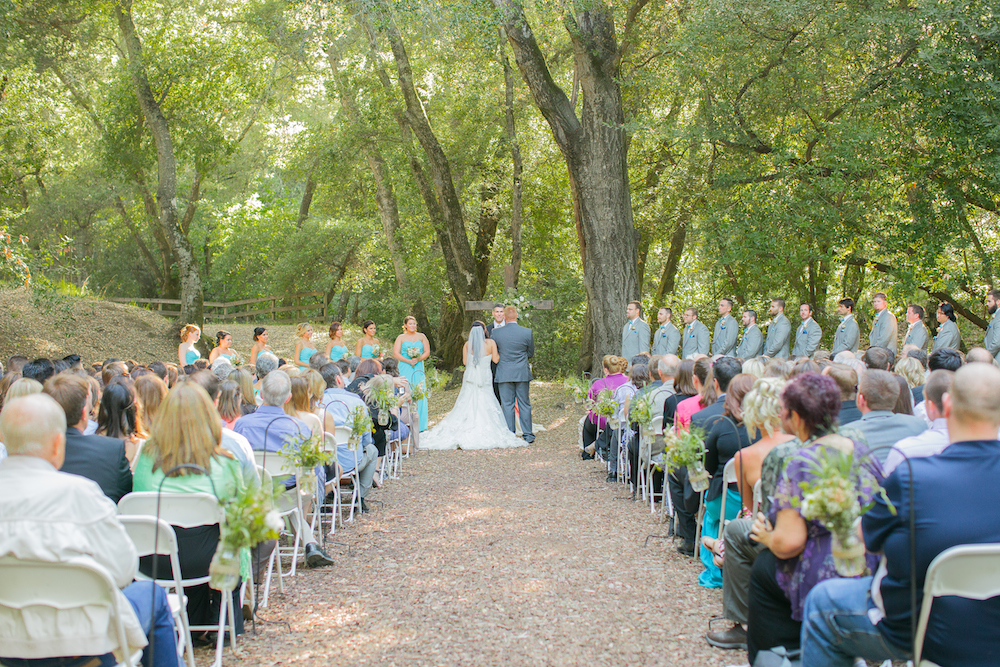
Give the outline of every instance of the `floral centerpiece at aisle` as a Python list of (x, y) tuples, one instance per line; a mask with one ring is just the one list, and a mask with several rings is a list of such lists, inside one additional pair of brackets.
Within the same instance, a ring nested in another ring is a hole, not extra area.
[(285, 457), (287, 464), (293, 468), (292, 472), (296, 475), (297, 485), (301, 492), (308, 495), (315, 493), (316, 485), (315, 469), (319, 466), (327, 465), (333, 461), (333, 452), (326, 450), (323, 434), (318, 433), (307, 436), (299, 435), (287, 441), (282, 447), (280, 453)]
[(651, 431), (655, 429), (655, 425), (653, 422), (654, 410), (651, 398), (649, 394), (642, 394), (634, 398), (630, 404), (628, 414), (628, 421), (631, 423), (636, 423), (642, 428)]
[(587, 409), (595, 414), (608, 420), (608, 425), (614, 429), (619, 427), (619, 420), (615, 418), (618, 406), (613, 394), (610, 390), (602, 390), (598, 395), (596, 400), (588, 400)]
[(429, 393), (426, 387), (426, 383), (422, 381), (416, 384), (411, 390), (411, 397), (413, 401), (420, 401), (429, 398)]
[(584, 376), (574, 376), (570, 375), (564, 380), (563, 384), (566, 389), (572, 391), (574, 396), (575, 403), (582, 403), (586, 400), (587, 394), (589, 390), (589, 386)]
[(273, 507), (272, 496), (284, 490), (284, 482), (276, 482), (272, 495), (268, 495), (263, 487), (252, 489), (242, 489), (231, 499), (222, 505), (224, 515), (219, 542), (209, 568), (209, 584), (211, 588), (221, 591), (231, 591), (235, 589), (241, 575), (241, 550), (248, 554), (248, 550), (258, 543), (278, 538), (283, 523), (281, 518)]
[(351, 435), (349, 439), (349, 444), (352, 449), (357, 449), (360, 445), (362, 436), (367, 433), (373, 433), (373, 424), (367, 407), (359, 405), (353, 408), (350, 413), (351, 419)]
[(669, 473), (685, 466), (688, 471), (688, 477), (692, 487), (697, 493), (708, 489), (709, 483), (709, 476), (707, 471), (704, 467), (704, 432), (695, 426), (685, 430), (671, 429), (665, 433), (664, 461)]
[(380, 426), (385, 426), (389, 424), (390, 420), (390, 410), (398, 406), (398, 399), (395, 394), (394, 385), (390, 382), (380, 382), (376, 379), (367, 384), (366, 395), (378, 408), (378, 422)]
[(870, 491), (872, 499), (877, 492), (888, 503), (888, 499), (873, 473), (856, 460), (852, 452), (845, 452), (833, 446), (827, 446), (816, 452), (815, 457), (810, 457), (804, 468), (811, 478), (797, 483), (802, 492), (801, 499), (793, 495), (790, 499), (791, 505), (798, 508), (803, 518), (819, 522), (831, 533), (832, 541), (831, 548), (837, 572), (846, 578), (864, 574), (866, 568), (865, 547), (859, 535), (860, 517), (872, 507), (873, 501), (863, 506), (860, 499)]

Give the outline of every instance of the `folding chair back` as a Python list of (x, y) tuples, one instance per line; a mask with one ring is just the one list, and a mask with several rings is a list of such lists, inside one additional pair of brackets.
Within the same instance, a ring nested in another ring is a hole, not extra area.
[[(194, 667), (194, 658), (184, 593), (184, 587), (179, 560), (179, 554), (176, 534), (172, 526), (164, 520), (150, 516), (120, 515), (119, 519), (135, 546), (139, 557), (154, 555), (168, 556), (171, 567), (170, 577), (161, 577), (155, 580), (159, 585), (172, 589), (176, 592), (168, 598), (177, 629), (179, 654), (184, 654), (188, 667)], [(137, 573), (136, 579), (147, 579), (141, 573)]]
[[(57, 611), (86, 608), (89, 616), (94, 619), (98, 607), (104, 610), (118, 643), (119, 653), (123, 658), (122, 664), (133, 667), (138, 663), (141, 651), (133, 652), (129, 650), (122, 613), (122, 608), (115, 583), (104, 568), (90, 560), (81, 557), (58, 563), (1, 557), (0, 562), (0, 607), (21, 610), (31, 607), (47, 607)], [(6, 657), (20, 657), (10, 654), (10, 649), (5, 649)], [(4, 644), (4, 637), (0, 633), (0, 644)]]
[(920, 658), (934, 597), (955, 596), (981, 601), (1000, 595), (1000, 544), (974, 544), (954, 546), (940, 553), (929, 565), (925, 579), (923, 598), (914, 643), (914, 665), (921, 667), (935, 664)]
[(122, 497), (118, 503), (118, 514), (123, 515), (150, 516), (162, 519), (172, 526), (187, 528), (209, 525), (220, 524), (224, 521), (224, 514), (215, 496), (209, 493), (133, 492)]
[(720, 541), (723, 537), (725, 527), (728, 522), (726, 519), (726, 508), (728, 492), (728, 484), (738, 482), (736, 475), (735, 468), (735, 458), (730, 458), (724, 467), (723, 476), (723, 485), (721, 501), (718, 538)]

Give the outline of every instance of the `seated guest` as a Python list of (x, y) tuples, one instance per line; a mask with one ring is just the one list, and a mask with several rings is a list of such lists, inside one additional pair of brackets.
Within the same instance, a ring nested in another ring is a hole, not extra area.
[(931, 422), (930, 427), (922, 433), (899, 440), (889, 452), (883, 467), (887, 475), (902, 463), (904, 459), (936, 455), (945, 449), (949, 444), (947, 424), (944, 414), (943, 395), (951, 389), (954, 372), (940, 369), (931, 372), (924, 390), (926, 416)]
[(90, 384), (80, 376), (64, 373), (51, 377), (45, 385), (45, 393), (52, 397), (64, 409), (64, 417), (67, 424), (65, 443), (65, 455), (61, 470), (93, 480), (115, 504), (124, 495), (132, 491), (132, 476), (123, 440), (99, 435), (82, 435), (87, 424)]
[(140, 443), (145, 440), (146, 434), (140, 430), (140, 420), (136, 398), (131, 382), (123, 377), (124, 381), (112, 381), (103, 391), (99, 408), (97, 435), (118, 439), (124, 441), (127, 459), (134, 461), (136, 451)]
[[(47, 395), (34, 395), (13, 400), (0, 415), (0, 437), (10, 450), (10, 457), (0, 462), (0, 556), (60, 563), (81, 558), (104, 569), (121, 591), (117, 595), (128, 646), (120, 647), (116, 631), (106, 615), (82, 608), (60, 610), (56, 623), (49, 610), (33, 608), (15, 609), (0, 606), (0, 663), (7, 665), (116, 665), (112, 651), (129, 652), (144, 647), (143, 663), (178, 667), (183, 664), (177, 653), (173, 621), (165, 591), (151, 582), (133, 582), (137, 560), (136, 549), (117, 516), (117, 508), (92, 481), (57, 471), (63, 462), (66, 426), (64, 409)], [(152, 652), (148, 648), (147, 636), (154, 638)]]
[(893, 377), (899, 386), (899, 390), (896, 403), (891, 411), (895, 414), (913, 415), (912, 390), (905, 378), (897, 374), (893, 373)]
[[(602, 365), (604, 372), (604, 377), (598, 378), (593, 381), (587, 395), (589, 399), (596, 401), (601, 391), (609, 390), (613, 393), (620, 386), (628, 381), (625, 371), (627, 367), (627, 362), (624, 358), (614, 355), (605, 355), (602, 360)], [(583, 426), (583, 450), (581, 454), (583, 459), (593, 459), (599, 434), (603, 444), (608, 440), (605, 434), (607, 428), (607, 420), (597, 415), (593, 411), (589, 411)], [(602, 452), (606, 448), (606, 443), (602, 445)]]
[[(964, 363), (962, 356), (957, 350), (945, 347), (946, 348), (935, 349), (928, 358), (928, 370), (932, 372), (935, 370), (948, 370), (953, 372), (961, 368)], [(925, 401), (921, 401), (914, 406), (914, 415), (923, 419), (926, 424), (930, 426), (930, 421), (927, 417), (926, 410)]]
[[(816, 478), (815, 465), (820, 459), (836, 450), (851, 455), (862, 464), (852, 469), (851, 482), (862, 507), (870, 502), (882, 479), (881, 469), (862, 444), (833, 433), (841, 404), (839, 388), (831, 378), (817, 374), (805, 374), (791, 381), (782, 392), (784, 428), (805, 444), (789, 461), (781, 473), (767, 514), (759, 513), (752, 526), (752, 538), (765, 547), (754, 562), (750, 581), (748, 643), (749, 662), (754, 665), (759, 651), (776, 647), (798, 649), (805, 598), (818, 582), (839, 576), (833, 566), (830, 532), (818, 521), (804, 519), (799, 509), (804, 491), (801, 486)], [(869, 567), (874, 568), (876, 564), (874, 557), (869, 557)]]
[(257, 381), (254, 385), (254, 389), (257, 399), (255, 403), (259, 406), (261, 403), (260, 397), (261, 387), (266, 376), (271, 372), (275, 371), (279, 366), (279, 361), (277, 357), (270, 352), (261, 352), (257, 358), (257, 362), (255, 366)]
[(984, 363), (991, 364), (995, 361), (992, 355), (985, 348), (979, 347), (973, 347), (966, 352), (966, 363)]
[(4, 398), (4, 402), (12, 401), (13, 399), (35, 394), (42, 392), (42, 385), (39, 381), (29, 378), (22, 377), (15, 380), (6, 391)]
[(709, 358), (704, 357), (695, 361), (693, 381), (697, 391), (697, 395), (679, 403), (674, 414), (674, 428), (687, 428), (694, 414), (707, 407), (716, 403), (718, 395), (712, 374), (712, 363)]
[[(367, 408), (363, 400), (355, 394), (344, 389), (344, 377), (338, 364), (328, 363), (319, 369), (327, 386), (320, 404), (324, 413), (324, 430), (331, 433), (335, 432), (337, 426), (353, 426), (352, 411), (358, 407)], [(377, 467), (378, 454), (370, 432), (362, 435), (359, 450), (352, 449), (348, 443), (338, 443), (337, 456), (342, 472), (346, 474), (358, 469), (361, 487), (360, 489), (362, 512), (368, 512), (367, 505), (365, 501), (372, 486)]]
[(861, 419), (850, 423), (849, 426), (856, 428), (866, 438), (869, 451), (882, 463), (886, 458), (890, 447), (903, 438), (921, 433), (927, 427), (922, 419), (909, 415), (892, 413), (900, 392), (900, 386), (892, 373), (880, 370), (870, 370), (861, 378), (857, 402), (858, 408), (862, 415)]
[(9, 372), (21, 374), (24, 365), (28, 363), (28, 358), (22, 355), (13, 355), (8, 358), (8, 361), (6, 367), (6, 371)]
[(886, 348), (878, 347), (870, 347), (864, 352), (862, 360), (868, 369), (883, 370), (891, 370), (894, 361), (892, 352)]
[[(750, 443), (746, 427), (743, 422), (743, 399), (753, 385), (753, 376), (739, 373), (730, 381), (724, 397), (722, 418), (715, 421), (706, 434), (704, 466), (711, 476), (710, 485), (704, 496), (703, 541), (700, 552), (700, 558), (705, 568), (699, 576), (699, 584), (707, 588), (722, 588), (722, 571), (713, 561), (713, 549), (718, 536), (720, 524), (725, 521), (735, 519), (740, 510), (741, 500), (737, 485), (724, 485), (723, 474), (728, 461)], [(723, 493), (727, 494), (726, 517), (720, 516)]]
[[(240, 465), (231, 454), (221, 447), (222, 428), (213, 404), (206, 391), (196, 382), (186, 382), (171, 390), (158, 411), (151, 436), (140, 451), (135, 466), (134, 491), (181, 493), (209, 493), (224, 502), (236, 496), (244, 487)], [(184, 578), (206, 577), (220, 537), (220, 526), (216, 524), (190, 528), (174, 527), (177, 537), (181, 571)], [(192, 625), (210, 625), (218, 623), (221, 594), (205, 584), (184, 588), (189, 620)], [(152, 568), (152, 557), (145, 557), (139, 560), (141, 569), (148, 575)], [(235, 607), (239, 608), (239, 586), (232, 593)], [(236, 614), (237, 633), (242, 632), (242, 614)], [(170, 571), (164, 558), (158, 571)], [(202, 469), (178, 468), (186, 464), (194, 464)]]
[(137, 426), (137, 431), (148, 436), (152, 429), (152, 424), (158, 410), (168, 391), (167, 387), (164, 381), (154, 374), (150, 373), (137, 379), (134, 388), (138, 409), (139, 424)]
[(21, 371), (21, 375), (25, 378), (33, 379), (43, 384), (47, 379), (55, 374), (54, 364), (50, 359), (44, 358), (39, 358), (23, 365)]
[(304, 422), (311, 432), (315, 433), (323, 430), (321, 421), (315, 414), (315, 406), (311, 398), (309, 382), (306, 377), (301, 376), (290, 378), (291, 398), (283, 407), (286, 413)]
[(916, 358), (905, 356), (899, 359), (895, 366), (895, 373), (905, 379), (914, 404), (922, 400), (923, 388), (926, 378), (925, 368)]
[(236, 382), (239, 388), (241, 396), (240, 409), (242, 414), (248, 414), (254, 412), (257, 406), (253, 377), (250, 371), (245, 366), (237, 369), (233, 369), (227, 378), (228, 380)]
[[(618, 387), (613, 394), (618, 407), (614, 417), (619, 418), (621, 425), (620, 431), (613, 434), (609, 441), (610, 445), (607, 458), (609, 465), (609, 471), (606, 481), (615, 482), (618, 478), (618, 467), (621, 442), (624, 437), (627, 442), (638, 436), (638, 424), (630, 422), (627, 417), (631, 402), (645, 386), (650, 379), (648, 367), (645, 363), (641, 363), (637, 361), (630, 366), (628, 373), (630, 381)], [(644, 355), (636, 355), (635, 359), (648, 360)]]
[(97, 433), (98, 425), (97, 419), (99, 414), (100, 402), (103, 392), (103, 388), (97, 377), (93, 375), (87, 375), (86, 379), (90, 387), (90, 392), (87, 413), (88, 419), (86, 428), (82, 431), (84, 435), (93, 435)]
[[(1000, 524), (970, 514), (970, 508), (988, 508), (1000, 505), (1000, 442), (996, 441), (1000, 418), (1000, 371), (990, 365), (975, 363), (959, 369), (942, 401), (950, 445), (938, 455), (911, 459), (910, 465), (899, 465), (885, 481), (886, 500), (876, 494), (873, 507), (863, 516), (862, 527), (867, 550), (883, 555), (876, 577), (820, 582), (809, 595), (803, 616), (802, 661), (810, 667), (850, 667), (858, 657), (878, 663), (884, 660), (903, 661), (911, 658), (913, 613), (920, 609), (927, 568), (934, 558), (953, 545), (1000, 543)], [(938, 664), (960, 667), (995, 663), (998, 652), (996, 629), (1000, 624), (1000, 596), (981, 601), (947, 596), (934, 599), (923, 647), (923, 658)], [(915, 549), (916, 571), (911, 573), (911, 548)], [(916, 516), (916, 534), (910, 534), (911, 514)], [(915, 585), (916, 601), (911, 602), (911, 585)]]
[(823, 370), (822, 374), (830, 376), (837, 384), (841, 392), (842, 405), (838, 418), (838, 423), (845, 424), (861, 419), (862, 415), (857, 407), (856, 401), (858, 381), (856, 372), (848, 366), (841, 364), (833, 364)]
[[(649, 391), (649, 400), (652, 407), (652, 424), (662, 425), (664, 407), (669, 397), (674, 395), (674, 380), (679, 372), (680, 360), (676, 355), (668, 354), (659, 357), (656, 368), (660, 384)], [(641, 459), (644, 466), (651, 457), (654, 462), (662, 462), (664, 443), (661, 426), (660, 433), (655, 435), (645, 449), (640, 453), (640, 445), (638, 437), (632, 439), (629, 444), (629, 455), (631, 475), (630, 482), (635, 490), (638, 485), (638, 471)], [(659, 495), (662, 491), (663, 470), (650, 470), (653, 480), (654, 494)]]
[[(309, 437), (311, 433), (309, 427), (299, 420), (286, 414), (283, 407), (291, 398), (291, 387), (290, 378), (284, 372), (275, 370), (268, 372), (262, 383), (261, 394), (262, 404), (255, 412), (239, 418), (234, 425), (233, 431), (246, 439), (255, 451), (277, 452), (288, 442), (299, 437)], [(324, 566), (333, 564), (333, 560), (320, 549), (309, 523), (305, 517), (299, 517), (298, 525), (293, 526), (301, 536), (305, 545), (306, 563), (312, 567)], [(271, 353), (259, 353), (258, 365), (268, 357)]]
[(2, 411), (4, 404), (7, 392), (12, 384), (21, 378), (20, 373), (8, 371), (0, 379), (0, 411)]
[(237, 419), (243, 416), (241, 408), (242, 402), (242, 394), (239, 385), (235, 382), (231, 380), (227, 380), (219, 384), (219, 391), (218, 410), (221, 417), (226, 428), (231, 430)]

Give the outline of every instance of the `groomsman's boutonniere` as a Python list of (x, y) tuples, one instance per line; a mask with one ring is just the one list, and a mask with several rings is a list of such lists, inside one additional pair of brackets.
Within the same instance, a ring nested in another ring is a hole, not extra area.
[(635, 332), (636, 330), (635, 324), (630, 322), (630, 326), (629, 324), (630, 331)]

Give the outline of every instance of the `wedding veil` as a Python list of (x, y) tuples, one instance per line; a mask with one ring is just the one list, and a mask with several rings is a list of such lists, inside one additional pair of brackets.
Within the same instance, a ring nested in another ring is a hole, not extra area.
[(473, 326), (469, 334), (469, 351), (470, 361), (472, 365), (477, 366), (485, 353), (485, 331), (483, 327), (479, 326)]

